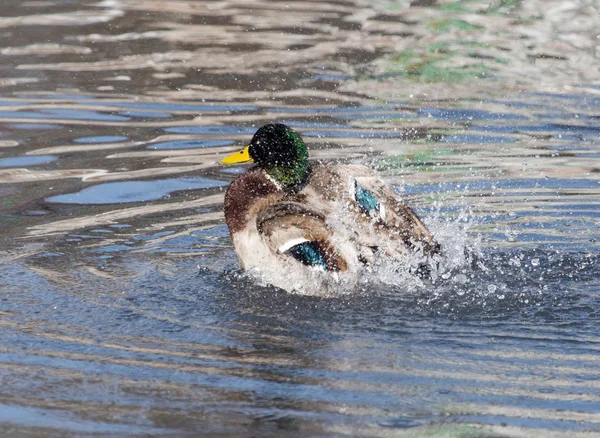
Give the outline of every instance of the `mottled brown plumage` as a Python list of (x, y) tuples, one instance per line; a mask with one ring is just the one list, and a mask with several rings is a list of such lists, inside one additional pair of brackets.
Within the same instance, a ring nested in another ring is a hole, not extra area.
[(273, 195), (275, 200), (280, 198), (283, 194), (279, 188), (271, 181), (265, 177), (264, 172), (257, 167), (246, 172), (232, 182), (226, 193), (224, 207), (227, 224), (232, 235), (240, 231), (246, 226), (250, 213), (251, 207)]
[[(230, 186), (225, 196), (225, 217), (241, 266), (247, 270), (260, 273), (265, 281), (287, 290), (303, 290), (305, 282), (316, 273), (350, 285), (355, 283), (363, 265), (374, 262), (378, 257), (403, 259), (416, 251), (431, 256), (439, 251), (439, 245), (412, 209), (402, 202), (392, 190), (364, 166), (350, 165), (326, 165), (305, 160), (302, 165), (302, 173), (295, 173), (293, 178), (278, 180), (280, 173), (285, 170), (259, 166), (250, 169), (235, 179)], [(284, 125), (268, 126), (267, 134), (278, 129), (285, 134), (291, 130)], [(292, 143), (281, 147), (294, 147), (294, 142), (303, 141), (293, 132)], [(269, 148), (277, 148), (279, 143), (269, 137)], [(265, 135), (263, 131), (259, 141), (264, 142)], [(249, 155), (256, 154), (251, 145)], [(275, 157), (288, 157), (283, 152)], [(261, 143), (262, 150), (266, 150), (265, 145)], [(277, 167), (274, 160), (270, 165)]]

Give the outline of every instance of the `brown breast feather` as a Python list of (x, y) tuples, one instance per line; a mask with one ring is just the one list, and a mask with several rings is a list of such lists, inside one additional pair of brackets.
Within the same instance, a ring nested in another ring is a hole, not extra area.
[(241, 175), (234, 180), (229, 187), (225, 195), (224, 208), (225, 218), (232, 236), (239, 231), (243, 230), (248, 220), (248, 215), (251, 208), (256, 202), (279, 192), (283, 195), (283, 191), (276, 186), (266, 175), (263, 170), (256, 168), (252, 168)]

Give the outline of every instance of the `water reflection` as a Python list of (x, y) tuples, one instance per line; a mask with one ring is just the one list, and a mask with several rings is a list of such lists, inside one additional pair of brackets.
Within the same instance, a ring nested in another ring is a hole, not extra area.
[(100, 143), (117, 142), (127, 140), (127, 137), (121, 136), (94, 136), (92, 137), (83, 137), (74, 139), (74, 143)]
[(209, 147), (228, 146), (233, 144), (233, 142), (228, 140), (179, 140), (177, 141), (172, 141), (156, 143), (149, 146), (148, 145), (148, 149), (159, 150), (189, 149)]
[(4, 158), (0, 159), (0, 167), (9, 167), (30, 166), (34, 166), (48, 163), (53, 161), (58, 158), (54, 156), (44, 155), (38, 155), (40, 156), (20, 157), (16, 157)]
[(125, 203), (156, 200), (161, 198), (175, 191), (220, 187), (226, 185), (226, 183), (199, 177), (193, 178), (167, 179), (148, 181), (135, 181), (108, 183), (101, 184), (86, 188), (76, 193), (59, 195), (47, 198), (47, 202), (75, 204), (104, 204)]

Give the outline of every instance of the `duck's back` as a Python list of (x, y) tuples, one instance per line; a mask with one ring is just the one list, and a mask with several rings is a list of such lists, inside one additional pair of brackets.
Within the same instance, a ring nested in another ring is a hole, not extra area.
[(362, 257), (369, 258), (370, 253), (383, 250), (388, 254), (400, 257), (415, 250), (421, 250), (426, 254), (433, 254), (439, 250), (439, 246), (430, 232), (410, 207), (400, 200), (396, 193), (379, 178), (368, 167), (357, 165), (345, 165), (329, 166), (317, 164), (313, 166), (310, 182), (304, 190), (307, 194), (307, 199), (322, 199), (323, 207), (329, 209), (326, 216), (331, 219), (329, 227), (345, 232), (361, 250)]
[(242, 267), (265, 275), (269, 283), (290, 290), (289, 282), (294, 283), (293, 289), (302, 288), (306, 279), (321, 271), (333, 279), (350, 284), (354, 283), (362, 265), (372, 262), (378, 254), (401, 258), (416, 250), (429, 254), (437, 252), (437, 244), (427, 229), (412, 210), (396, 198), (396, 194), (366, 167), (349, 165), (329, 166), (314, 163), (307, 183), (296, 190), (283, 190), (262, 169), (254, 168), (241, 175), (230, 185), (225, 198), (225, 217)]

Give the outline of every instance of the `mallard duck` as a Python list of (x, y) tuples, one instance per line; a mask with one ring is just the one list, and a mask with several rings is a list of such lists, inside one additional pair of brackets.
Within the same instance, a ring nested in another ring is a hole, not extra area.
[(224, 206), (225, 219), (242, 268), (260, 277), (264, 282), (286, 290), (309, 294), (322, 293), (318, 290), (337, 284), (345, 287), (354, 285), (363, 267), (372, 263), (379, 257), (404, 258), (415, 252), (431, 255), (439, 252), (439, 244), (411, 208), (396, 198), (396, 194), (366, 167), (358, 165), (330, 165), (310, 161), (307, 147), (299, 134), (285, 124), (273, 123), (261, 127), (254, 135), (249, 146), (220, 160), (223, 165), (251, 162), (256, 164), (234, 180), (226, 192)]

